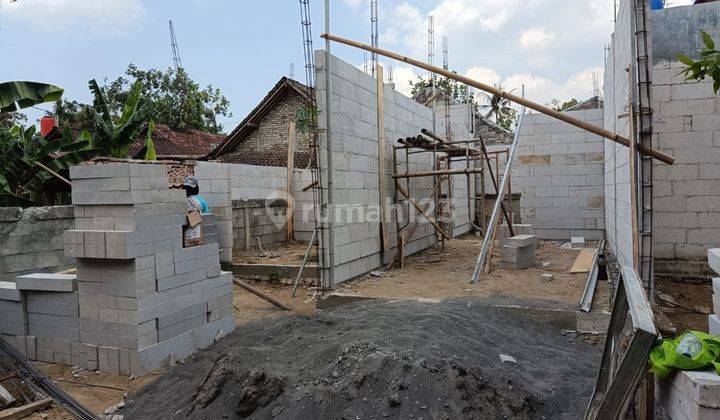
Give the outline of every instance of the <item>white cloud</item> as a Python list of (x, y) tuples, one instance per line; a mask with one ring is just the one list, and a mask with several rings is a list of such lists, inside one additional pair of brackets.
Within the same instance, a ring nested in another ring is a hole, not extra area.
[(88, 27), (94, 32), (114, 36), (120, 36), (139, 24), (146, 15), (146, 11), (140, 0), (21, 0), (14, 2), (7, 0), (0, 0), (0, 16), (20, 22), (28, 23), (38, 29), (55, 30), (82, 27)]
[(495, 85), (500, 83), (502, 79), (500, 74), (494, 70), (489, 68), (475, 66), (470, 68), (466, 71), (465, 76), (477, 81), (490, 85)]
[(550, 32), (545, 31), (540, 29), (531, 29), (522, 33), (520, 37), (520, 43), (524, 48), (533, 49), (542, 47), (547, 45), (552, 42), (555, 38), (555, 34)]
[[(416, 81), (419, 74), (415, 69), (409, 66), (402, 66), (394, 65), (392, 70), (393, 74), (393, 80), (396, 86), (395, 89), (400, 92), (409, 97), (412, 89), (410, 83), (412, 81)], [(387, 64), (384, 68), (388, 68)]]
[(507, 90), (515, 90), (514, 94), (520, 94), (523, 84), (525, 87), (526, 97), (531, 100), (544, 104), (548, 103), (553, 99), (564, 101), (574, 98), (582, 101), (593, 96), (593, 73), (598, 73), (599, 82), (603, 80), (603, 68), (595, 67), (597, 68), (586, 68), (570, 76), (567, 80), (557, 83), (552, 80), (528, 73), (520, 73), (511, 75), (503, 80), (503, 87)]

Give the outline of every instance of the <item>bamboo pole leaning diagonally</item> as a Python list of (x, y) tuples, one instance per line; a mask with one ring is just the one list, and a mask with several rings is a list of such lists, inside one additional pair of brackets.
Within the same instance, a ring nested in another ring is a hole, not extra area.
[[(438, 67), (386, 50), (324, 32), (321, 37), (325, 39), (361, 49), (415, 66), (457, 81), (505, 99), (538, 112), (552, 117), (587, 131), (614, 142), (630, 148), (631, 143), (629, 139), (613, 132), (579, 119), (516, 95), (501, 90), (494, 87)], [(643, 154), (648, 155), (666, 164), (674, 164), (674, 158), (664, 153), (640, 144), (636, 144), (637, 151)]]

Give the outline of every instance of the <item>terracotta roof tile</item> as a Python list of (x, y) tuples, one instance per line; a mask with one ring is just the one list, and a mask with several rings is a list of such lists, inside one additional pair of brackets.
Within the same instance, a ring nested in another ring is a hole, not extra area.
[[(174, 130), (165, 125), (157, 124), (153, 133), (153, 140), (158, 157), (167, 156), (186, 156), (201, 157), (207, 155), (225, 140), (226, 135), (203, 132), (196, 130)], [(146, 130), (144, 130), (131, 148), (130, 152), (130, 156), (137, 157), (141, 156), (136, 156), (145, 145), (146, 137)]]

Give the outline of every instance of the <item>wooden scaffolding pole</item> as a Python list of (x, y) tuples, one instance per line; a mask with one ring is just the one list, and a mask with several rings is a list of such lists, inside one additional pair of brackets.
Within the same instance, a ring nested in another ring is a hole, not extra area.
[[(617, 143), (630, 147), (630, 140), (603, 128), (588, 123), (579, 119), (516, 95), (504, 91), (450, 71), (386, 50), (331, 34), (325, 33), (320, 36), (325, 39), (368, 51), (415, 66), (457, 81), (508, 100), (557, 119)], [(667, 164), (673, 164), (674, 160), (671, 156), (643, 145), (637, 144), (637, 149), (640, 153), (651, 156), (656, 159)]]

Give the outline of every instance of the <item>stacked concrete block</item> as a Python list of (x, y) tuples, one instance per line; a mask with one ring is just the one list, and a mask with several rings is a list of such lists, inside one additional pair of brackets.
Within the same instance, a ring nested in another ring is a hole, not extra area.
[[(183, 248), (182, 233), (187, 211), (186, 199), (183, 190), (168, 190), (165, 167), (158, 165), (135, 164), (111, 164), (104, 165), (72, 167), (73, 197), (76, 201), (76, 229), (65, 232), (66, 252), (77, 258), (78, 318), (78, 338), (70, 343), (69, 358), (83, 366), (120, 374), (140, 374), (167, 364), (170, 353), (183, 356), (209, 344), (219, 331), (230, 332), (234, 326), (231, 301), (232, 281), (230, 273), (222, 273), (220, 266), (220, 238), (226, 239), (229, 233), (221, 229), (215, 214), (204, 215), (206, 243), (200, 246)], [(207, 167), (202, 181), (211, 184), (222, 176), (211, 171), (222, 168)], [(214, 195), (230, 194), (219, 186)], [(53, 356), (61, 350), (53, 348)], [(227, 210), (221, 216), (228, 219)]]
[(52, 206), (50, 207), (31, 207), (27, 208), (9, 207), (0, 207), (0, 235), (2, 239), (0, 247), (0, 281), (14, 282), (16, 277), (22, 274), (42, 271), (51, 272), (64, 270), (71, 267), (74, 262), (72, 258), (63, 255), (62, 231), (74, 228), (73, 206)]
[[(217, 231), (209, 234), (217, 234), (217, 241), (220, 245), (220, 258), (223, 263), (232, 264), (232, 252), (233, 248), (232, 235), (232, 225), (233, 219), (231, 200), (233, 186), (232, 182), (234, 178), (232, 177), (233, 167), (238, 165), (213, 162), (198, 162), (194, 171), (194, 175), (198, 180), (200, 193), (207, 201), (214, 216), (216, 227), (209, 229)], [(216, 241), (211, 235), (210, 241)], [(260, 180), (255, 178), (256, 183)]]
[[(720, 336), (720, 277), (716, 277), (712, 278), (713, 296), (712, 298), (713, 302), (713, 314), (709, 315), (708, 321), (710, 334)], [(707, 250), (708, 264), (711, 269), (719, 276), (720, 276), (720, 248), (716, 248)]]
[(675, 420), (708, 420), (720, 418), (720, 376), (713, 370), (702, 370), (700, 371), (679, 371), (675, 372), (665, 379), (657, 379), (656, 392), (656, 399), (657, 405), (664, 415), (664, 419)]
[(508, 239), (502, 249), (501, 265), (505, 268), (517, 270), (532, 267), (535, 263), (535, 254), (537, 243), (537, 237), (534, 235), (519, 235)]
[(23, 336), (27, 335), (28, 322), (27, 321), (27, 313), (25, 309), (25, 303), (22, 297), (22, 293), (16, 287), (15, 282), (0, 282), (0, 334), (4, 335), (19, 336)]

